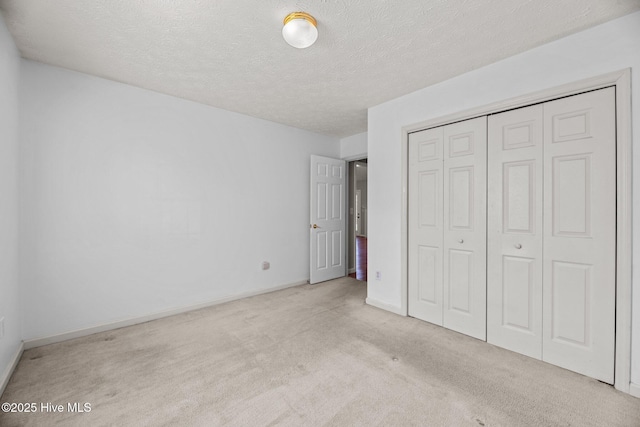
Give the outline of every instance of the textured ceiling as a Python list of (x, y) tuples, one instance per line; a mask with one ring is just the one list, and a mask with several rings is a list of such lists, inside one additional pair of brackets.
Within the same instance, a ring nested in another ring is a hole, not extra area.
[[(567, 35), (640, 9), (640, 0), (310, 0), (303, 1), (210, 0), (0, 0), (0, 7), (23, 57), (114, 80), (319, 133), (342, 137), (366, 131), (367, 108)], [(318, 19), (319, 39), (311, 48), (300, 50), (290, 47), (281, 37), (282, 19), (291, 11), (306, 11)]]

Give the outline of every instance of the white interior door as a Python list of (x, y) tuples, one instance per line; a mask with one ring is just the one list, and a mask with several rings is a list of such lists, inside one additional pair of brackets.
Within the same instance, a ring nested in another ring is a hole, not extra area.
[(542, 357), (542, 227), (543, 177), (543, 106), (539, 104), (490, 116), (488, 120), (488, 211), (487, 342), (539, 359)]
[(482, 340), (486, 339), (486, 218), (487, 117), (480, 117), (444, 126), (443, 131), (444, 170), (443, 168), (444, 188), (443, 194), (444, 202), (443, 218), (444, 230), (442, 247), (443, 253), (443, 325), (448, 328)]
[(615, 88), (609, 88), (544, 103), (544, 201), (543, 360), (612, 384), (614, 376), (615, 318), (616, 279), (615, 275), (616, 193), (616, 159)]
[(408, 303), (408, 315), (439, 325), (443, 325), (443, 274), (442, 247), (444, 227), (443, 222), (443, 179), (442, 175), (444, 166), (443, 147), (443, 127), (418, 132), (409, 135), (409, 198), (408, 227), (409, 231), (408, 242), (409, 246)]
[(346, 261), (345, 238), (346, 233), (345, 204), (346, 169), (345, 162), (341, 160), (311, 155), (310, 198), (310, 282), (311, 284), (346, 276)]

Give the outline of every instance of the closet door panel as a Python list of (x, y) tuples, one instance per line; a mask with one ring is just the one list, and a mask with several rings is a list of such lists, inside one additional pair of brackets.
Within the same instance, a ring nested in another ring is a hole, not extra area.
[(448, 125), (443, 128), (444, 168), (444, 232), (443, 236), (444, 276), (443, 300), (444, 304), (443, 325), (448, 328), (481, 339), (486, 339), (486, 143), (486, 117), (479, 118)]
[(408, 315), (439, 325), (443, 325), (443, 258), (442, 254), (443, 224), (443, 129), (441, 127), (410, 134), (409, 139), (409, 272)]
[(542, 355), (542, 210), (543, 166), (543, 105), (536, 105), (490, 116), (488, 120), (488, 225), (487, 342), (539, 359)]
[(543, 360), (609, 383), (613, 383), (615, 337), (616, 165), (615, 88), (607, 88), (550, 102), (544, 104), (545, 157), (544, 262), (544, 309)]

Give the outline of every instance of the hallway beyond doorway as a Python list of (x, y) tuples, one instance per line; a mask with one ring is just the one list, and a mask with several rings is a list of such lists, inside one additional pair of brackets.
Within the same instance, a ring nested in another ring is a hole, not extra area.
[(362, 281), (367, 281), (367, 237), (363, 236), (356, 236), (356, 247), (355, 272), (350, 274), (349, 273), (349, 277), (355, 278)]

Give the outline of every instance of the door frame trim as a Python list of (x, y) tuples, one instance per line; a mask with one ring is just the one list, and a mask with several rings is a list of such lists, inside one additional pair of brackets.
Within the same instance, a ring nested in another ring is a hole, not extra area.
[(632, 142), (631, 113), (631, 68), (621, 70), (543, 90), (405, 126), (401, 130), (402, 161), (401, 168), (402, 193), (401, 244), (401, 306), (398, 314), (408, 316), (408, 137), (410, 133), (469, 119), (492, 114), (611, 86), (616, 87), (616, 192), (617, 196), (616, 231), (616, 291), (615, 374), (614, 385), (616, 389), (630, 394), (631, 355), (632, 271), (632, 160), (631, 152)]

